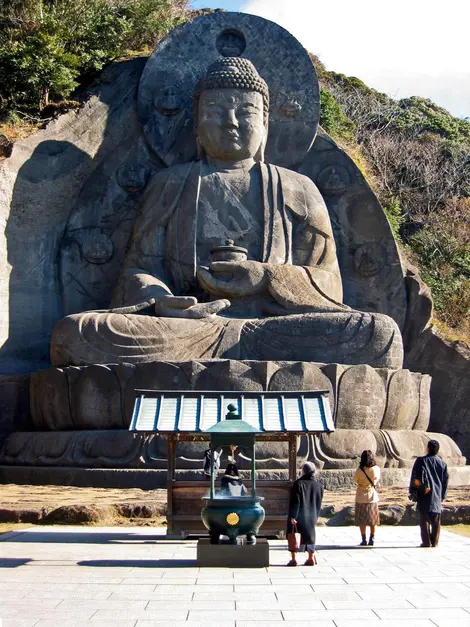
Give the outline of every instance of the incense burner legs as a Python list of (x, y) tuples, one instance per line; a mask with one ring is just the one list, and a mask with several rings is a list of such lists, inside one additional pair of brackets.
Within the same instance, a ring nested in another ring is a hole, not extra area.
[(231, 544), (237, 544), (237, 538), (246, 534), (247, 540), (247, 544), (256, 545), (256, 536), (265, 518), (265, 509), (259, 504), (263, 497), (233, 497), (231, 498), (204, 498), (206, 504), (201, 513), (201, 518), (205, 526), (209, 531), (211, 544), (218, 544), (222, 534), (228, 537)]

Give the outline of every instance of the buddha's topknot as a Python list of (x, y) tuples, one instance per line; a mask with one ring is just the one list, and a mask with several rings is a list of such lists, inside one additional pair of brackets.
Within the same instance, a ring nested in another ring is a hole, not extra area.
[(252, 62), (245, 58), (239, 57), (223, 57), (210, 66), (205, 76), (199, 80), (194, 93), (193, 100), (195, 112), (197, 111), (200, 96), (203, 91), (215, 89), (234, 88), (258, 92), (262, 95), (264, 112), (265, 124), (268, 120), (269, 110), (269, 90), (266, 82), (261, 78)]

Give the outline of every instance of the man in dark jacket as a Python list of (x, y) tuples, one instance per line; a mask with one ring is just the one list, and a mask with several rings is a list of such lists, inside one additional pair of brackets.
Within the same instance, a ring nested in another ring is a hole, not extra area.
[(448, 485), (448, 472), (446, 463), (438, 456), (439, 444), (436, 440), (429, 440), (427, 447), (427, 454), (423, 457), (417, 457), (412, 470), (410, 486), (410, 493), (416, 495), (417, 507), (419, 513), (422, 544), (421, 547), (437, 547), (439, 539), (442, 507), (442, 501), (445, 499)]
[[(307, 462), (302, 467), (302, 475), (293, 485), (291, 490), (288, 516), (287, 533), (294, 533), (296, 528), (301, 537), (301, 542), (298, 552), (308, 551), (308, 558), (304, 565), (314, 566), (315, 562), (314, 554), (315, 548), (315, 526), (317, 522), (320, 511), (324, 488), (320, 482), (314, 479), (315, 467), (313, 463)], [(291, 551), (291, 560), (287, 566), (296, 566), (296, 551)]]

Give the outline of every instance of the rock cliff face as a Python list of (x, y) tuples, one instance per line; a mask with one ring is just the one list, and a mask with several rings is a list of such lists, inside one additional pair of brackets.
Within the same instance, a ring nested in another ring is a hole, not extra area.
[(429, 427), (429, 431), (441, 431), (454, 439), (461, 449), (464, 456), (470, 459), (470, 348), (462, 342), (452, 342), (445, 339), (435, 327), (430, 327), (423, 332), (406, 359), (406, 367), (432, 376), (431, 395), (431, 419)]
[(128, 63), (117, 64), (103, 73), (102, 82), (81, 109), (61, 116), (42, 130), (21, 141), (14, 144), (11, 156), (0, 163), (0, 374), (22, 374), (49, 366), (49, 345), (52, 328), (62, 315), (60, 276), (58, 266), (60, 246), (70, 213), (86, 179), (98, 168), (109, 161), (123, 143), (130, 143), (135, 133), (135, 93), (145, 60), (138, 59)]

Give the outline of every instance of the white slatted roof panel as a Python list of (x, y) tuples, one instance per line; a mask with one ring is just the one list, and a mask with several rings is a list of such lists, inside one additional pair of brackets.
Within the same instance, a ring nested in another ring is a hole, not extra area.
[(225, 419), (229, 404), (235, 405), (241, 418), (262, 432), (283, 433), (329, 432), (335, 430), (328, 398), (323, 392), (300, 392), (296, 393), (278, 392), (238, 392), (152, 391), (137, 391), (135, 405), (130, 427), (130, 431), (203, 433), (218, 422)]
[(283, 431), (283, 418), (282, 403), (280, 397), (276, 396), (273, 397), (269, 396), (264, 396), (263, 401), (262, 426), (264, 431)]
[[(178, 429), (179, 414), (181, 401), (181, 397), (161, 395), (162, 402), (157, 425), (157, 431), (166, 431), (170, 432)], [(150, 399), (144, 399), (144, 404)]]
[(242, 415), (244, 420), (254, 427), (261, 431), (263, 430), (262, 419), (262, 398), (250, 397), (243, 397), (243, 411)]
[(284, 397), (283, 399), (284, 414), (285, 430), (293, 432), (301, 432), (305, 431), (305, 423), (302, 398), (294, 397)]
[(202, 398), (201, 414), (200, 416), (199, 427), (200, 431), (204, 431), (208, 429), (220, 420), (220, 412), (219, 408), (220, 404), (220, 399), (216, 397), (212, 396), (213, 397), (204, 395)]
[(178, 425), (178, 429), (181, 431), (195, 432), (199, 430), (200, 406), (201, 398), (185, 396), (182, 396)]

